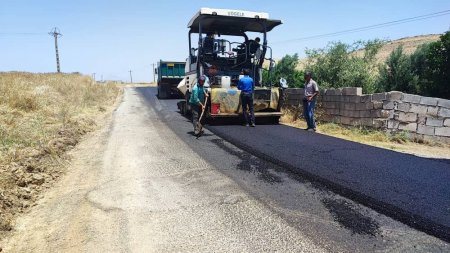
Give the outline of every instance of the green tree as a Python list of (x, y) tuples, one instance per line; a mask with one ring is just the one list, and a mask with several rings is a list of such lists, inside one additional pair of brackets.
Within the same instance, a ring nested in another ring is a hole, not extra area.
[(410, 56), (412, 71), (415, 75), (419, 77), (418, 82), (416, 86), (417, 87), (416, 92), (418, 94), (423, 94), (423, 95), (427, 94), (427, 90), (430, 85), (432, 81), (428, 78), (426, 73), (429, 72), (430, 66), (428, 59), (428, 53), (430, 49), (431, 44), (427, 43), (420, 46), (416, 49), (414, 53)]
[(277, 85), (279, 84), (279, 79), (284, 77), (287, 81), (289, 87), (303, 87), (303, 72), (296, 69), (299, 59), (297, 53), (293, 55), (285, 55), (276, 65), (273, 69), (271, 73), (267, 72), (263, 72), (263, 80), (267, 80), (271, 83)]
[(427, 64), (423, 75), (421, 79), (423, 80), (421, 83), (420, 90), (423, 95), (439, 97), (450, 99), (450, 31), (448, 31), (441, 36), (439, 41), (431, 43), (426, 53)]
[(403, 47), (399, 46), (390, 54), (385, 63), (379, 67), (379, 73), (378, 86), (380, 91), (390, 91), (394, 90), (399, 91), (410, 93), (417, 93), (417, 85), (419, 81), (419, 75), (414, 74), (411, 62), (411, 58), (403, 53)]

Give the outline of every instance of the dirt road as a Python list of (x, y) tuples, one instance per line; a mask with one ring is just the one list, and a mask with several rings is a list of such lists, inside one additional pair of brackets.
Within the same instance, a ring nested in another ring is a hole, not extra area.
[(216, 170), (165, 126), (162, 118), (146, 106), (133, 88), (126, 88), (122, 102), (110, 121), (103, 129), (92, 134), (72, 152), (74, 159), (68, 173), (26, 214), (18, 219), (13, 235), (2, 242), (3, 252), (265, 252), (270, 251), (293, 252), (324, 252), (298, 231), (264, 205), (248, 194), (230, 178)]

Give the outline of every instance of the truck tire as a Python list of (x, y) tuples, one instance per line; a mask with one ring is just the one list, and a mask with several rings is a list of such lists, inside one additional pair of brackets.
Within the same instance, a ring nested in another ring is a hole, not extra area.
[(160, 85), (158, 85), (158, 98), (160, 99), (164, 99), (168, 97), (167, 95), (167, 91)]

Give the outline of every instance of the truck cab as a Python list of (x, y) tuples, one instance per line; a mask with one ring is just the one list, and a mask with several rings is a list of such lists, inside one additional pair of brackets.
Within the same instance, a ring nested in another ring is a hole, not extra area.
[(254, 108), (256, 117), (271, 117), (278, 119), (281, 115), (280, 109), (281, 105), (282, 89), (277, 87), (263, 79), (263, 71), (271, 71), (274, 62), (272, 58), (272, 49), (268, 46), (267, 37), (269, 31), (283, 23), (279, 20), (269, 19), (268, 13), (237, 10), (201, 8), (193, 17), (188, 24), (188, 56), (185, 67), (185, 78), (179, 83), (178, 88), (185, 96), (185, 103), (179, 106), (183, 114), (190, 110), (188, 102), (193, 87), (201, 75), (207, 76), (208, 80), (205, 85), (210, 93), (210, 99), (207, 110), (209, 117), (238, 117), (242, 112), (240, 101), (240, 91), (236, 88), (243, 69), (248, 69), (255, 83), (254, 92)]

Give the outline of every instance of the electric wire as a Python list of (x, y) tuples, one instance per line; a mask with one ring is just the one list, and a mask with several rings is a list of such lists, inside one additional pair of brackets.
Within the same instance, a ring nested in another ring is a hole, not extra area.
[(450, 10), (447, 10), (434, 13), (417, 16), (388, 22), (367, 26), (356, 28), (335, 32), (299, 38), (295, 39), (291, 39), (282, 41), (272, 42), (272, 44), (277, 44), (294, 42), (301, 41), (316, 39), (336, 36), (346, 34), (353, 33), (380, 28), (397, 25), (405, 23), (411, 22), (428, 19), (442, 16), (450, 14)]

